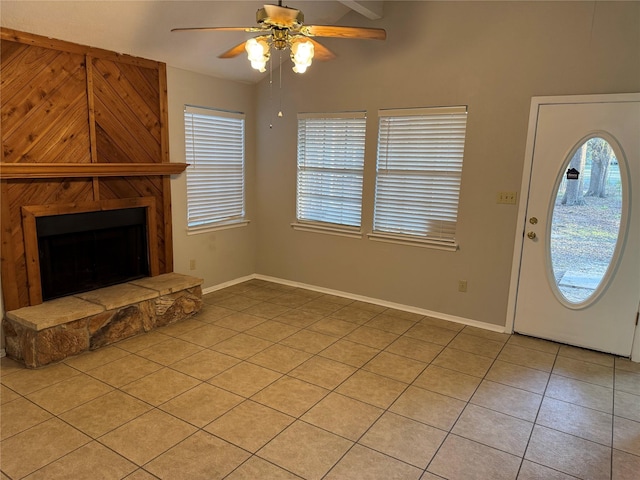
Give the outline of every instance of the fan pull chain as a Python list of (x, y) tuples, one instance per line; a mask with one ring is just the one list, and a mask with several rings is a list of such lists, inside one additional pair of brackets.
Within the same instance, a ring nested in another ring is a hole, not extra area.
[(279, 51), (279, 106), (278, 117), (283, 117), (282, 106), (282, 55), (282, 51)]
[[(272, 89), (273, 91), (273, 61), (269, 61), (269, 102), (270, 106), (274, 105), (273, 104), (273, 94)], [(271, 120), (270, 118), (269, 128), (272, 129), (273, 127), (273, 117), (271, 113)], [(272, 111), (271, 107), (270, 110), (271, 111)]]

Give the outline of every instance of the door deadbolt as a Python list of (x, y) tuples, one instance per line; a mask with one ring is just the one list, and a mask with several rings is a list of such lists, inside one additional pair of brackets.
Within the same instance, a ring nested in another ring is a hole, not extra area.
[(537, 224), (538, 222), (538, 221), (537, 217), (531, 217), (529, 220), (529, 222), (533, 225)]

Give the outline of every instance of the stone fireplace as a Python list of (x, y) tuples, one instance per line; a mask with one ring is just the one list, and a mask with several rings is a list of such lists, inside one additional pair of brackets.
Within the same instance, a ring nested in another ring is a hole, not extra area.
[(156, 239), (148, 233), (156, 231), (155, 221), (156, 213), (154, 197), (144, 197), (131, 199), (102, 201), (73, 204), (29, 206), (22, 207), (25, 248), (28, 258), (29, 295), (32, 305), (7, 312), (3, 324), (7, 355), (33, 368), (43, 366), (86, 351), (95, 349), (188, 317), (196, 313), (201, 308), (201, 279), (175, 273), (158, 275)]

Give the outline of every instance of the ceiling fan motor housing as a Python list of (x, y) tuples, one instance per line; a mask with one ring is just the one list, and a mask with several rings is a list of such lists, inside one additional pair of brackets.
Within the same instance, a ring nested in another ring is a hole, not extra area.
[(300, 28), (304, 22), (304, 14), (299, 10), (287, 7), (272, 5), (264, 5), (264, 7), (258, 10), (256, 14), (256, 20), (258, 24), (281, 28), (296, 29)]

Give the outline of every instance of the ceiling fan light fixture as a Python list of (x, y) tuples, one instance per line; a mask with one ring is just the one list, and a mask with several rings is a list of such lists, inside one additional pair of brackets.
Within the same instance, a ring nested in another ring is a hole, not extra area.
[(292, 42), (291, 49), (291, 58), (294, 64), (293, 71), (296, 73), (304, 73), (311, 64), (314, 56), (314, 46), (312, 42), (303, 40)]
[(266, 71), (266, 64), (269, 59), (270, 54), (268, 42), (262, 38), (250, 38), (245, 45), (245, 49), (252, 67), (262, 73)]

